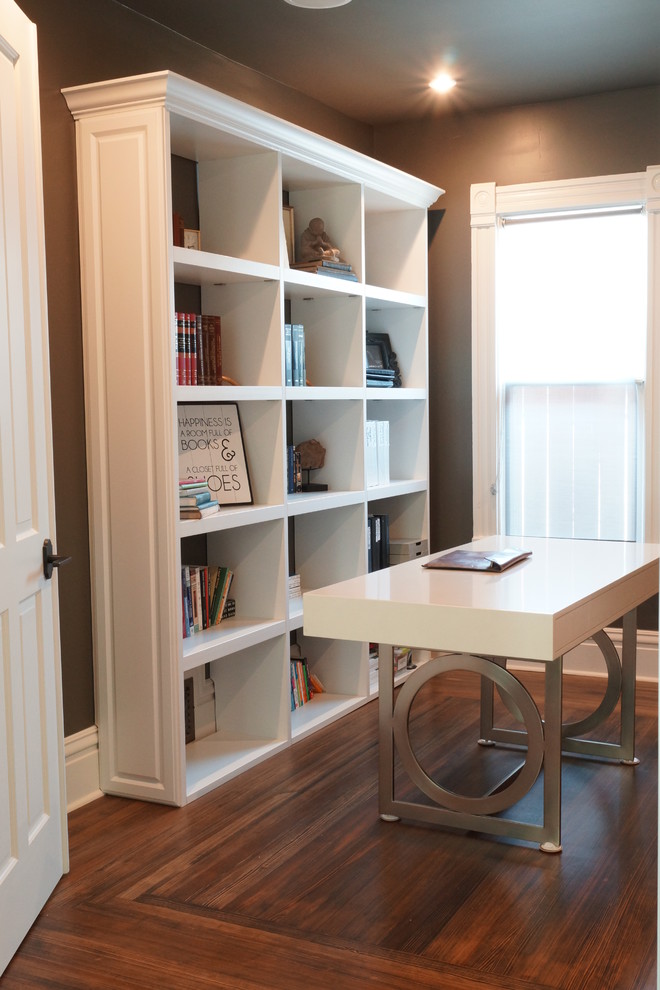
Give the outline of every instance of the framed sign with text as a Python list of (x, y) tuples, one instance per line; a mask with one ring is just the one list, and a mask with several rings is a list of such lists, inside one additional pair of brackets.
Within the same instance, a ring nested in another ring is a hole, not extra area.
[(222, 505), (251, 504), (253, 500), (238, 407), (236, 403), (193, 403), (177, 405), (178, 426), (179, 480), (204, 480), (216, 500)]

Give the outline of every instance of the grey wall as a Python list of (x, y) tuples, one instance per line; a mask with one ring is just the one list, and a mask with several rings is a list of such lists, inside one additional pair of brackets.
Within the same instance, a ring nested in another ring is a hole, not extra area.
[(430, 342), (431, 529), (433, 550), (445, 548), (472, 537), (471, 400), (471, 257), (469, 190), (472, 183), (493, 181), (506, 184), (641, 171), (660, 161), (660, 86), (533, 105), (377, 128), (373, 154), (447, 190), (436, 206), (446, 210), (429, 250)]
[(49, 323), (50, 339), (58, 551), (73, 555), (72, 563), (58, 572), (60, 603), (65, 735), (72, 734), (94, 724), (94, 711), (84, 418), (74, 123), (60, 90), (67, 86), (169, 68), (365, 153), (371, 153), (371, 129), (226, 59), (217, 56), (138, 16), (111, 0), (17, 0), (28, 17), (36, 24), (39, 51)]
[(39, 51), (56, 492), (58, 552), (74, 555), (72, 563), (59, 573), (65, 732), (67, 736), (94, 723), (94, 712), (84, 419), (74, 127), (60, 89), (71, 85), (168, 68), (198, 80), (252, 104), (443, 186), (448, 194), (437, 204), (447, 210), (430, 249), (431, 419), (431, 526), (434, 550), (471, 538), (470, 289), (469, 184), (478, 181), (513, 182), (640, 169), (660, 160), (660, 88), (481, 114), (371, 129), (266, 78), (211, 53), (138, 16), (111, 0), (19, 0), (22, 9), (37, 25)]

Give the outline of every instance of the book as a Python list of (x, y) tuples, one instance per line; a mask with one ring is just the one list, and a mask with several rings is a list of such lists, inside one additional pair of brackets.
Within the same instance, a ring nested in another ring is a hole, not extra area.
[(180, 507), (196, 507), (212, 501), (210, 491), (207, 489), (206, 491), (202, 491), (195, 493), (180, 494), (179, 501)]
[(509, 548), (500, 550), (455, 550), (435, 558), (421, 565), (430, 569), (442, 569), (465, 570), (500, 572), (530, 557), (533, 552), (514, 548)]
[(202, 519), (219, 511), (219, 502), (216, 500), (211, 500), (200, 505), (194, 506), (180, 506), (180, 518), (184, 520), (189, 519)]
[(390, 484), (390, 449), (389, 420), (377, 420), (376, 425), (377, 441), (376, 445), (377, 453), (377, 484), (380, 486)]
[(296, 387), (306, 386), (305, 333), (303, 324), (292, 324), (291, 330), (292, 340), (292, 384)]
[(290, 323), (286, 323), (284, 329), (285, 359), (285, 382), (286, 386), (293, 386), (293, 371), (292, 348), (292, 327)]
[(203, 479), (179, 479), (179, 491), (180, 493), (207, 489), (206, 481)]
[(371, 420), (367, 420), (365, 426), (365, 460), (366, 488), (372, 488), (378, 486), (378, 468), (377, 445), (377, 421)]

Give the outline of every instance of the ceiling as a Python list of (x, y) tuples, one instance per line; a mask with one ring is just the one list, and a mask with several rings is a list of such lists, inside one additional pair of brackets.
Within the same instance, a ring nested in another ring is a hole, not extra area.
[[(323, 10), (299, 9), (281, 0), (119, 0), (115, 1), (195, 42), (300, 91), (357, 120), (374, 125), (438, 113), (521, 104), (660, 83), (660, 0), (353, 0), (344, 6)], [(446, 96), (428, 89), (430, 77), (445, 69), (457, 79), (457, 86)]]

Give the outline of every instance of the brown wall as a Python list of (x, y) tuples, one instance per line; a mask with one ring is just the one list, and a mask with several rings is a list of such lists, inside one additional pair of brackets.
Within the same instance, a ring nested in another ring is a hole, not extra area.
[(445, 188), (446, 192), (436, 205), (445, 211), (429, 251), (429, 282), (431, 489), (431, 532), (434, 551), (472, 538), (471, 391), (471, 251), (469, 191), (472, 183), (493, 181), (506, 184), (641, 171), (660, 162), (660, 86), (586, 97), (376, 128), (373, 154), (391, 164)]
[(319, 104), (305, 96), (185, 40), (109, 0), (17, 0), (28, 17), (36, 24), (39, 52), (47, 266), (57, 520), (57, 549), (73, 556), (72, 563), (58, 572), (60, 605), (65, 735), (72, 734), (95, 723), (94, 711), (84, 417), (74, 122), (60, 91), (67, 86), (169, 68), (365, 153), (371, 152), (371, 129)]
[(478, 181), (512, 182), (641, 169), (660, 160), (660, 88), (504, 111), (371, 129), (247, 69), (195, 45), (108, 0), (19, 0), (21, 8), (37, 25), (39, 51), (56, 492), (58, 551), (74, 555), (72, 563), (59, 572), (65, 733), (69, 735), (94, 723), (82, 360), (74, 137), (73, 123), (60, 90), (71, 85), (168, 68), (198, 80), (252, 104), (443, 186), (448, 191), (437, 206), (447, 209), (430, 250), (431, 318), (431, 526), (434, 548), (444, 547), (471, 537), (470, 287), (469, 184)]
[[(461, 115), (376, 128), (373, 155), (446, 189), (437, 206), (445, 211), (429, 251), (429, 287), (431, 492), (430, 503), (432, 550), (443, 549), (472, 538), (471, 389), (471, 251), (469, 191), (472, 183), (493, 181), (506, 184), (641, 171), (660, 162), (660, 87), (651, 87), (554, 102)], [(639, 616), (645, 628), (657, 628), (657, 608), (654, 604)]]

